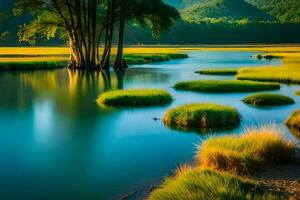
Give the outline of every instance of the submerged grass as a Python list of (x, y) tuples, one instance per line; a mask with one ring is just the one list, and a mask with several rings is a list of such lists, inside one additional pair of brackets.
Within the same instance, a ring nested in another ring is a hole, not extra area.
[(171, 102), (172, 101), (172, 97), (166, 90), (156, 89), (130, 89), (126, 90), (119, 90), (111, 91), (101, 94), (97, 100), (97, 103), (101, 105), (114, 106), (147, 106), (158, 105), (167, 104)]
[(295, 102), (292, 98), (285, 96), (277, 94), (261, 93), (259, 94), (255, 94), (247, 97), (242, 101), (248, 104), (262, 106), (274, 106), (285, 105), (294, 104)]
[(295, 111), (288, 119), (287, 119), (285, 123), (288, 127), (293, 128), (295, 128), (300, 129), (300, 110)]
[(194, 130), (203, 128), (230, 127), (240, 124), (240, 116), (238, 112), (235, 108), (230, 107), (216, 104), (206, 103), (202, 103), (200, 104), (193, 104), (181, 106), (170, 110), (165, 114), (163, 120), (166, 125), (172, 128), (175, 128), (183, 130)]
[(293, 162), (293, 157), (297, 147), (291, 142), (285, 139), (275, 128), (269, 127), (265, 127), (258, 130), (249, 130), (244, 134), (240, 136), (227, 136), (210, 138), (203, 143), (199, 149), (197, 157), (200, 166), (223, 171), (228, 171), (240, 174), (250, 174), (254, 172), (264, 165), (273, 164), (285, 164)]
[(181, 82), (175, 84), (174, 88), (180, 90), (186, 90), (204, 92), (253, 92), (267, 90), (271, 90), (280, 89), (280, 85), (277, 83), (264, 83), (252, 81), (229, 80), (228, 80), (201, 80), (197, 81), (193, 81)]
[(224, 200), (275, 200), (284, 199), (284, 197), (280, 195), (271, 192), (267, 192), (264, 187), (257, 185), (254, 181), (246, 180), (237, 176), (228, 174), (207, 169), (186, 169), (178, 175), (170, 178), (166, 178), (162, 186), (155, 190), (150, 194), (149, 200), (217, 200), (215, 199)]
[(195, 72), (201, 74), (206, 75), (236, 75), (238, 70), (237, 68), (217, 68), (215, 69), (206, 69), (197, 71)]

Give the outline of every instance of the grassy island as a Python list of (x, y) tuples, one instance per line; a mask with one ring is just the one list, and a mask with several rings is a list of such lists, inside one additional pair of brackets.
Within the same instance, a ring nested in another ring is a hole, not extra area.
[(236, 75), (238, 70), (237, 68), (217, 68), (215, 69), (206, 69), (197, 71), (195, 72), (203, 75)]
[(197, 81), (193, 81), (181, 82), (175, 84), (174, 88), (180, 90), (198, 91), (201, 92), (252, 92), (268, 90), (273, 90), (280, 89), (280, 85), (277, 83), (266, 83), (251, 81), (229, 80), (201, 80)]
[(300, 129), (300, 110), (299, 110), (297, 111), (296, 111), (289, 117), (285, 123), (288, 127)]
[(262, 106), (276, 106), (285, 105), (294, 104), (295, 102), (292, 98), (281, 95), (275, 94), (262, 93), (258, 94), (255, 94), (247, 97), (242, 101), (248, 104)]
[(129, 89), (127, 90), (119, 90), (111, 91), (101, 94), (97, 100), (98, 105), (99, 104), (103, 104), (109, 106), (147, 106), (158, 105), (167, 104), (171, 102), (172, 101), (172, 97), (167, 91), (159, 89)]
[(193, 104), (181, 106), (170, 110), (166, 113), (163, 120), (166, 125), (172, 128), (182, 129), (183, 130), (187, 130), (192, 129), (190, 130), (205, 128), (222, 128), (231, 127), (240, 124), (240, 116), (238, 112), (235, 108), (230, 107), (216, 104), (206, 103), (202, 103), (200, 104)]
[(200, 166), (214, 169), (222, 171), (228, 171), (240, 174), (247, 174), (255, 172), (258, 168), (268, 164), (284, 164), (291, 163), (296, 149), (295, 145), (286, 139), (273, 128), (267, 127), (259, 130), (249, 130), (244, 134), (240, 136), (230, 136), (216, 137), (206, 140), (201, 146), (198, 151), (198, 161)]

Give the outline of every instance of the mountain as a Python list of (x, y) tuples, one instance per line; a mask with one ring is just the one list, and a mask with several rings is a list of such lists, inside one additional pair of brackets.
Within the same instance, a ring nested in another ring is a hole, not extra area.
[(275, 18), (243, 0), (211, 0), (204, 3), (197, 3), (187, 7), (187, 8), (182, 11), (182, 18), (189, 22), (198, 22), (209, 19), (215, 20), (218, 19), (222, 19), (222, 21), (232, 21), (246, 19), (250, 21), (274, 21)]
[(183, 9), (187, 7), (188, 6), (190, 6), (197, 3), (204, 3), (210, 0), (164, 0), (164, 2), (172, 6), (173, 6), (178, 9)]
[(300, 0), (248, 0), (246, 1), (269, 14), (278, 18), (280, 22), (295, 23), (300, 23)]

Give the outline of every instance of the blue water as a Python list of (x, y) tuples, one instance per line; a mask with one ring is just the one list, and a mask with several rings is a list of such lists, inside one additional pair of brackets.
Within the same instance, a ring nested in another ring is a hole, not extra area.
[[(71, 72), (65, 69), (28, 72), (0, 72), (0, 199), (16, 200), (79, 199), (103, 200), (120, 199), (123, 195), (134, 194), (130, 199), (143, 199), (152, 187), (160, 183), (164, 177), (168, 175), (182, 163), (193, 162), (197, 144), (214, 134), (234, 133), (239, 135), (246, 127), (272, 123), (276, 125), (285, 133), (286, 137), (295, 141), (300, 142), (283, 124), (285, 120), (300, 104), (300, 98), (295, 95), (295, 91), (300, 87), (292, 85), (283, 85), (281, 89), (273, 92), (287, 95), (297, 100), (295, 105), (272, 108), (256, 108), (246, 105), (241, 100), (250, 93), (224, 94), (213, 94), (189, 92), (178, 92), (171, 88), (176, 81), (203, 79), (234, 79), (234, 76), (206, 76), (195, 74), (194, 71), (204, 68), (219, 67), (231, 67), (270, 65), (282, 65), (280, 60), (265, 61), (252, 58), (253, 52), (191, 52), (190, 58), (146, 65), (134, 66), (123, 77), (119, 77), (114, 73), (109, 77), (98, 74)], [(179, 105), (195, 102), (214, 102), (236, 107), (242, 115), (242, 124), (233, 131), (212, 132), (205, 134), (172, 130), (164, 126), (162, 122), (152, 120), (153, 117), (162, 118), (164, 113), (170, 108)], [(146, 87), (165, 88), (175, 97), (171, 105), (151, 108), (110, 109), (98, 107), (95, 101), (100, 93), (110, 89), (125, 88), (144, 88)]]

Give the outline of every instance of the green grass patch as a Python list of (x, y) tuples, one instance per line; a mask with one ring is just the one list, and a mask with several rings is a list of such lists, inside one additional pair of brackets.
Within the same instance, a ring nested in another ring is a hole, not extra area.
[(149, 197), (149, 200), (218, 200), (265, 200), (274, 200), (285, 199), (283, 196), (276, 193), (269, 192), (268, 193), (264, 187), (260, 186), (254, 182), (237, 176), (211, 170), (205, 169), (188, 169), (181, 173), (177, 176), (166, 178), (162, 185), (157, 189), (152, 192)]
[(256, 67), (242, 68), (238, 70), (238, 73), (236, 77), (239, 80), (250, 80), (255, 81), (270, 82), (289, 83), (300, 84), (300, 69), (298, 65), (296, 64), (290, 64), (290, 65), (279, 67), (278, 66), (272, 67)]
[(229, 80), (200, 80), (198, 81), (194, 81), (180, 82), (176, 84), (175, 84), (174, 88), (178, 90), (187, 90), (191, 91), (208, 92), (254, 92), (258, 91), (271, 90), (280, 89), (280, 85), (277, 83), (264, 83), (252, 81)]
[(300, 110), (295, 111), (288, 119), (287, 119), (285, 123), (288, 127), (300, 129)]
[(162, 62), (171, 60), (176, 59), (181, 59), (188, 58), (188, 55), (186, 54), (177, 54), (173, 53), (175, 54), (125, 54), (124, 57), (125, 61), (126, 59), (127, 64), (146, 64), (156, 62)]
[(149, 106), (167, 104), (171, 102), (172, 101), (172, 97), (167, 91), (159, 89), (129, 89), (127, 90), (119, 90), (111, 91), (101, 94), (97, 100), (97, 103), (101, 105), (114, 106)]
[(296, 102), (291, 98), (286, 96), (275, 94), (262, 93), (258, 94), (255, 94), (247, 97), (242, 101), (248, 104), (262, 106), (276, 106), (293, 104)]
[(201, 74), (206, 75), (236, 75), (238, 70), (237, 68), (217, 68), (215, 69), (206, 69), (197, 71), (195, 72)]
[(172, 128), (175, 128), (183, 130), (194, 130), (206, 128), (216, 128), (231, 127), (240, 124), (240, 116), (238, 112), (235, 108), (230, 107), (216, 104), (206, 103), (202, 103), (200, 104), (193, 104), (181, 106), (170, 110), (165, 114), (163, 120), (166, 125)]
[(240, 174), (249, 174), (253, 173), (261, 167), (270, 164), (285, 164), (293, 162), (293, 157), (297, 147), (291, 142), (285, 139), (275, 128), (269, 127), (265, 127), (258, 130), (249, 130), (244, 134), (240, 136), (227, 136), (210, 138), (203, 143), (199, 149), (197, 157), (200, 166), (223, 171), (228, 171)]
[(3, 70), (32, 70), (49, 69), (66, 68), (67, 66), (67, 62), (63, 61), (32, 61), (28, 62), (0, 62), (0, 71)]

